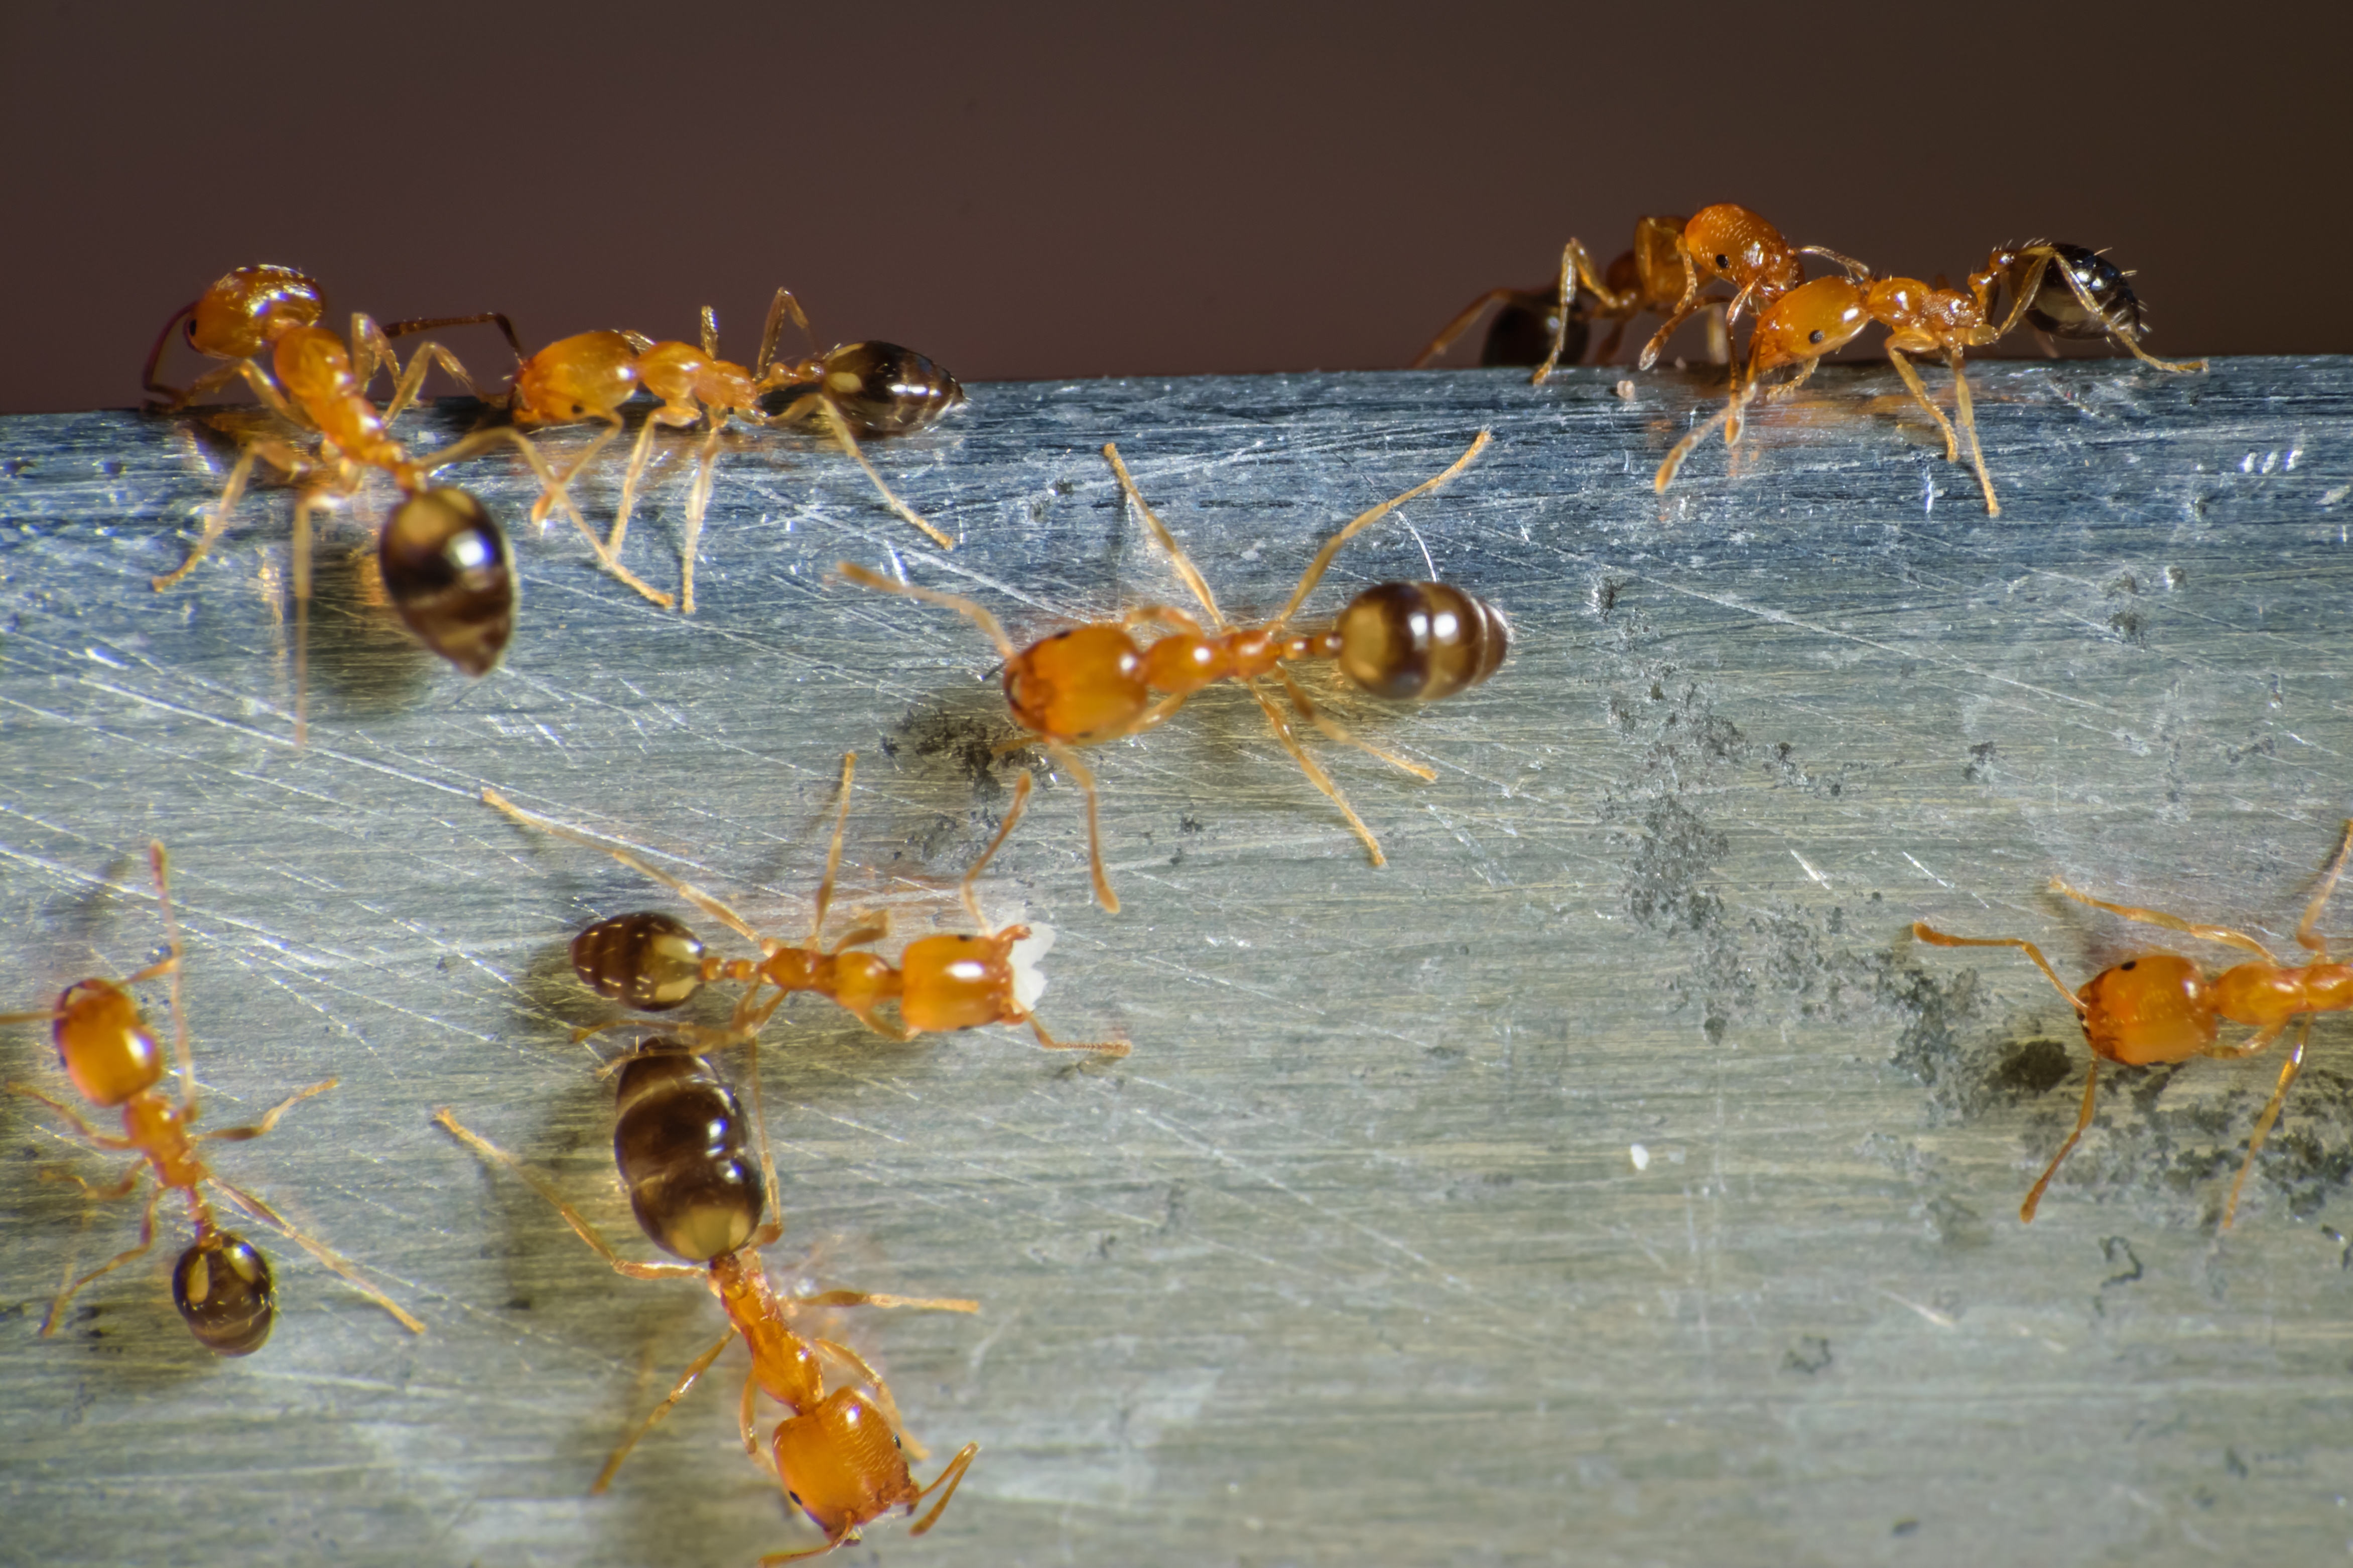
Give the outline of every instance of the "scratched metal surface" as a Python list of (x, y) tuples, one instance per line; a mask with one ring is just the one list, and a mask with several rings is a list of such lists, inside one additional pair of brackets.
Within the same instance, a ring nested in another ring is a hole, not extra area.
[[(138, 850), (152, 835), (174, 849), (201, 1078), (221, 1121), (332, 1072), (343, 1086), (217, 1163), (364, 1265), (431, 1328), (415, 1340), (281, 1240), (276, 1340), (237, 1363), (198, 1352), (168, 1308), (166, 1247), (90, 1291), (58, 1338), (35, 1333), (60, 1275), (129, 1244), (135, 1219), (38, 1174), (103, 1172), (22, 1100), (0, 1105), (0, 1559), (12, 1563), (735, 1564), (811, 1540), (733, 1445), (734, 1355), (631, 1460), (609, 1497), (582, 1496), (606, 1450), (716, 1330), (707, 1295), (610, 1274), (534, 1198), (427, 1126), (445, 1103), (549, 1172), (616, 1236), (634, 1235), (610, 1178), (606, 1093), (566, 1027), (603, 1016), (566, 977), (562, 945), (590, 917), (671, 903), (603, 856), (519, 831), (473, 799), (480, 784), (634, 845), (788, 931), (805, 921), (839, 752), (863, 752), (844, 894), (921, 920), (1003, 808), (987, 648), (955, 616), (827, 583), (845, 555), (982, 595), (1022, 634), (1176, 591), (1094, 450), (1113, 437), (1233, 612), (1268, 611), (1337, 521), (1440, 468), (1483, 426), (1498, 443), (1466, 477), (1351, 545), (1314, 604), (1434, 566), (1514, 616), (1518, 649), (1488, 687), (1426, 712), (1355, 713), (1366, 731), (1439, 770), (1428, 786), (1319, 747), (1393, 858), (1379, 871), (1230, 689), (1097, 761), (1124, 916), (1090, 907), (1075, 790), (1051, 784), (988, 884), (991, 906), (1059, 929), (1042, 1016), (1062, 1035), (1124, 1034), (1124, 1063), (1050, 1058), (1011, 1030), (892, 1046), (807, 998), (771, 1033), (763, 1078), (796, 1259), (839, 1285), (981, 1298), (978, 1319), (903, 1313), (851, 1325), (936, 1453), (977, 1439), (984, 1454), (933, 1536), (878, 1531), (866, 1553), (931, 1563), (2316, 1562), (2348, 1548), (2353, 1040), (2331, 1019), (2232, 1234), (2213, 1215), (2274, 1068), (2208, 1062), (2122, 1080), (2032, 1227), (2014, 1209), (2075, 1103), (2083, 1058), (2059, 1001), (2021, 961), (1916, 949), (1907, 922), (2035, 937), (2073, 976), (2126, 951), (2122, 928), (2042, 891), (2049, 875), (2285, 938), (2352, 798), (2348, 364), (2274, 359), (2167, 379), (2120, 363), (1984, 366), (1978, 406), (2007, 511), (1992, 521), (1881, 370), (1825, 372), (1808, 400), (1761, 417), (1734, 471), (1712, 444), (1662, 502), (1647, 477), (1707, 395), (1696, 377), (1579, 372), (1538, 393), (1504, 372), (984, 386), (963, 424), (877, 454), (907, 497), (964, 541), (944, 559), (885, 514), (840, 460), (786, 440), (744, 441), (723, 460), (693, 620), (636, 601), (562, 531), (520, 542), (526, 623), (501, 673), (468, 686), (389, 628), (352, 565), (380, 493), (332, 534), (313, 637), (311, 746), (291, 745), (280, 598), (289, 498), (271, 491), (182, 591), (154, 595), (226, 459), (184, 425), (126, 415), (0, 420), (0, 1003), (34, 1007), (70, 978), (148, 963), (161, 939)], [(633, 537), (638, 565), (670, 581), (684, 481), (670, 464)], [(0, 1076), (58, 1087), (39, 1028), (0, 1029)], [(465, 476), (511, 518), (531, 493), (502, 458)], [(411, 422), (420, 441), (463, 427), (448, 407)]]

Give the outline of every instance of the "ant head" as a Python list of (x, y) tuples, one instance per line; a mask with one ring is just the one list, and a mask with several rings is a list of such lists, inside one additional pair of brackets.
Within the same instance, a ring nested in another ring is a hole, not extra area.
[(910, 944), (902, 956), (901, 1018), (916, 1032), (944, 1032), (1020, 1018), (1024, 1014), (1016, 1000), (1018, 990), (1010, 953), (1028, 928), (1013, 927), (992, 935), (944, 934), (926, 937)]
[(842, 1387), (809, 1411), (779, 1423), (773, 1438), (773, 1453), (781, 1484), (790, 1499), (836, 1545), (897, 1506), (912, 1508), (921, 1494), (911, 1475), (898, 1436), (877, 1406), (855, 1389)]
[(111, 981), (89, 978), (68, 988), (58, 998), (52, 1035), (65, 1069), (80, 1093), (97, 1106), (112, 1107), (125, 1103), (160, 1080), (164, 1070), (162, 1053), (132, 997)]
[(213, 357), (232, 359), (254, 357), (292, 330), (315, 325), (324, 314), (324, 296), (317, 282), (291, 268), (267, 265), (237, 269), (216, 281), (197, 302), (185, 325), (188, 343), (197, 352)]
[(1683, 243), (1704, 277), (1723, 278), (1746, 292), (1753, 289), (1760, 302), (1781, 295), (1803, 281), (1802, 260), (1773, 225), (1753, 211), (1731, 203), (1703, 208), (1686, 226)]
[(1752, 337), (1750, 375), (1782, 365), (1813, 359), (1836, 351), (1856, 337), (1870, 322), (1869, 294), (1851, 279), (1841, 275), (1815, 279), (1786, 293), (1759, 317)]
[(1006, 665), (1003, 681), (1007, 700), (1016, 720), (1032, 732), (1074, 742), (1099, 732), (1122, 733), (1150, 703), (1143, 655), (1127, 631), (1116, 623), (1091, 623), (1069, 628), (1034, 644)]
[(2197, 964), (2179, 955), (2158, 952), (2129, 958), (2093, 977), (2077, 994), (2084, 1009), (2083, 1023), (2090, 1047), (2098, 1057), (2127, 1065), (2180, 1061), (2217, 1039), (2216, 1011)]
[(274, 1285), (265, 1256), (235, 1234), (208, 1229), (182, 1255), (174, 1271), (174, 1302), (197, 1341), (218, 1354), (237, 1357), (254, 1352), (266, 1342), (274, 1322)]

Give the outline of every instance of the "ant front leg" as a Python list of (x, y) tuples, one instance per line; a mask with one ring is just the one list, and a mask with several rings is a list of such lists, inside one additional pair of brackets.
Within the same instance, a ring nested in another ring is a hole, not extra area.
[(2085, 1090), (2075, 1124), (2021, 1205), (2020, 1215), (2021, 1223), (2031, 1223), (2042, 1196), (2058, 1168), (2077, 1143), (2094, 1114), (2098, 1070), (2098, 1057), (2090, 1059)]
[[(12, 1082), (6, 1086), (8, 1092), (37, 1101), (51, 1110), (93, 1148), (107, 1152), (128, 1152), (142, 1147), (134, 1140), (99, 1132), (75, 1110), (43, 1092), (25, 1084)], [(0, 1019), (0, 1023), (54, 1017), (53, 1013), (10, 1015)]]
[(151, 579), (151, 587), (159, 592), (170, 589), (186, 577), (208, 555), (227, 529), (236, 506), (244, 494), (256, 464), (265, 460), (290, 475), (302, 473), (311, 466), (308, 458), (274, 438), (249, 443), (240, 454), (218, 500), (207, 510), (200, 535), (183, 563), (172, 572)]
[(2063, 879), (2053, 876), (2049, 884), (2050, 889), (2077, 901), (2139, 923), (2148, 923), (2203, 940), (2216, 942), (2251, 952), (2277, 967), (2277, 961), (2257, 940), (2230, 928), (2197, 924), (2182, 917), (2149, 909), (2119, 905), (2097, 899), (2066, 883)]
[(203, 1132), (196, 1135), (201, 1141), (243, 1142), (264, 1136), (273, 1130), (284, 1114), (295, 1105), (336, 1088), (340, 1079), (331, 1078), (296, 1092), (267, 1112), (259, 1123)]
[(1440, 356), (1491, 307), (1514, 303), (1526, 297), (1525, 290), (1498, 286), (1480, 295), (1447, 323), (1409, 363), (1410, 370), (1427, 368)]

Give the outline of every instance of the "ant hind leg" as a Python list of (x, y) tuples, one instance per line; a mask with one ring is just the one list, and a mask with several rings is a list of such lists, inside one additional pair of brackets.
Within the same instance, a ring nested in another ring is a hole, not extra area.
[(426, 1325), (363, 1278), (350, 1261), (288, 1221), (267, 1203), (215, 1175), (206, 1178), (247, 1214), (276, 1228), (412, 1332), (422, 1335)]
[(153, 1247), (156, 1208), (168, 1189), (159, 1185), (151, 1194), (143, 1210), (138, 1244), (99, 1268), (71, 1281), (56, 1300), (40, 1330), (41, 1337), (53, 1337), (62, 1321), (65, 1310), (75, 1295), (95, 1280), (147, 1253)]
[(588, 1489), (590, 1496), (606, 1492), (621, 1465), (635, 1447), (665, 1418), (737, 1336), (737, 1328), (731, 1322), (723, 1336), (689, 1365), (669, 1394), (613, 1452)]
[(1277, 738), (1319, 789), (1339, 807), (1353, 830), (1366, 847), (1374, 867), (1386, 865), (1386, 858), (1375, 835), (1360, 817), (1335, 784), (1305, 750), (1288, 721), (1269, 697), (1252, 681), (1244, 684), (1260, 704)]

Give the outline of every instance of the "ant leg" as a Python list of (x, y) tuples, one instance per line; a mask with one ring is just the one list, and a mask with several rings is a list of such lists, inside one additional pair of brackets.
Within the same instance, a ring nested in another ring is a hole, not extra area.
[(2084, 1094), (2076, 1123), (2025, 1199), (2020, 1211), (2021, 1223), (2031, 1223), (2042, 1197), (2058, 1168), (2079, 1140), (2093, 1116), (2097, 1079), (2097, 1057), (2091, 1058)]
[(1594, 364), (1606, 366), (1612, 364), (1616, 354), (1621, 346), (1629, 318), (1625, 316), (1614, 317), (1609, 331), (1601, 343), (1594, 358)]
[(1169, 552), (1177, 574), (1207, 612), (1213, 628), (1221, 632), (1229, 627), (1204, 578), (1170, 531), (1142, 498), (1114, 445), (1107, 442), (1103, 450), (1128, 500), (1137, 508), (1157, 542)]
[(1043, 1048), (1058, 1050), (1088, 1051), (1113, 1058), (1125, 1057), (1132, 1052), (1131, 1043), (1122, 1040), (1098, 1042), (1063, 1041), (1050, 1035), (1032, 1013), (1024, 1012), (1018, 1016), (1003, 1021), (1025, 1024), (1030, 1028)]
[[(543, 485), (542, 503), (551, 500), (562, 505), (597, 557), (602, 568), (660, 607), (669, 608), (675, 602), (672, 596), (643, 582), (620, 563), (617, 556), (590, 527), (565, 489), (570, 474), (577, 470), (578, 463), (564, 476), (556, 475), (526, 436), (510, 425), (476, 432), (420, 459), (419, 467), (427, 473), (469, 458), (493, 447), (508, 443), (519, 450)], [(589, 456), (608, 436), (591, 445)], [(534, 522), (543, 517), (534, 502)]]
[(1424, 369), (1440, 356), (1492, 306), (1510, 303), (1530, 297), (1527, 290), (1498, 286), (1481, 294), (1447, 323), (1409, 364), (1410, 369)]
[[(638, 487), (650, 459), (653, 437), (662, 421), (649, 416), (641, 426), (639, 436), (633, 444), (630, 458), (625, 470), (623, 486), (614, 528), (606, 543), (607, 552), (617, 556), (620, 550), (632, 515)], [(617, 424), (615, 428), (607, 432), (570, 471), (576, 471), (598, 447), (612, 439), (618, 431)]]
[(1730, 327), (1726, 311), (1718, 304), (1704, 310), (1704, 322), (1710, 363), (1720, 365), (1729, 363), (1731, 355)]
[(1280, 630), (1300, 608), (1340, 549), (1350, 539), (1404, 503), (1433, 491), (1461, 473), (1492, 441), (1492, 431), (1482, 429), (1461, 456), (1444, 470), (1401, 493), (1364, 511), (1324, 542), (1310, 564), (1283, 609), (1265, 628), (1271, 635)]
[(1110, 883), (1100, 844), (1099, 792), (1092, 773), (1071, 748), (1056, 741), (1045, 738), (1041, 742), (1056, 763), (1070, 772), (1083, 792), (1087, 825), (1091, 877), (1098, 902), (1108, 913), (1118, 914), (1121, 905)]
[(1700, 281), (1696, 268), (1678, 233), (1675, 237), (1674, 250), (1682, 264), (1684, 282), (1681, 297), (1662, 324), (1646, 344), (1638, 360), (1638, 368), (1645, 373), (1653, 368), (1664, 347), (1674, 332), (1699, 308), (1697, 301)]
[(616, 1448), (588, 1489), (590, 1496), (605, 1493), (620, 1466), (639, 1441), (653, 1430), (670, 1412), (737, 1336), (737, 1331), (732, 1321), (726, 1331), (713, 1345), (690, 1364), (667, 1397), (653, 1411), (647, 1419)]
[(682, 584), (680, 606), (682, 614), (691, 615), (694, 610), (693, 581), (696, 554), (709, 500), (715, 480), (715, 466), (723, 432), (723, 423), (716, 414), (702, 448), (696, 479), (691, 489), (681, 546)]
[(2085, 1005), (2067, 986), (2037, 946), (2025, 939), (2003, 938), (1980, 939), (1955, 936), (1937, 931), (1922, 921), (1915, 921), (1911, 929), (1916, 940), (1945, 947), (2003, 947), (2020, 950), (2041, 970), (2081, 1018)]
[(1962, 427), (1967, 436), (1972, 462), (1983, 489), (1989, 516), (2000, 516), (2000, 510), (1990, 476), (1984, 460), (1974, 419), (1972, 396), (1967, 384), (1961, 355), (1956, 351), (1948, 351), (1948, 356), (1955, 377), (1957, 411)]
[(470, 375), (454, 355), (438, 344), (428, 342), (417, 350), (406, 373), (396, 381), (394, 395), (381, 412), (387, 426), (415, 402), (426, 374), (436, 363), (462, 386), (468, 395), (480, 399), (481, 395)]
[(755, 378), (764, 377), (774, 363), (776, 351), (783, 321), (786, 314), (799, 326), (814, 353), (817, 346), (807, 319), (790, 289), (780, 285), (772, 302), (764, 328), (760, 350), (754, 369)]
[(554, 1207), (574, 1231), (616, 1271), (630, 1278), (649, 1279), (707, 1279), (707, 1269), (679, 1263), (641, 1263), (622, 1258), (595, 1227), (542, 1176), (524, 1166), (511, 1154), (461, 1125), (446, 1107), (436, 1111), (433, 1120), (483, 1158), (506, 1167)]
[(1296, 710), (1328, 738), (1357, 747), (1424, 782), (1432, 782), (1437, 775), (1434, 770), (1414, 763), (1357, 737), (1313, 704), (1300, 684), (1289, 670), (1279, 667), (1274, 673), (1285, 687)]
[(293, 520), (290, 581), (295, 610), (294, 658), (295, 705), (295, 741), (298, 747), (307, 744), (307, 636), (311, 587), (311, 515), (322, 503), (317, 490), (305, 489), (296, 499)]
[[(1754, 395), (1755, 382), (1751, 382), (1727, 402), (1725, 407), (1686, 434), (1666, 456), (1654, 478), (1654, 493), (1662, 494), (1672, 481), (1688, 455), (1721, 423), (1728, 424), (1734, 413)], [(1731, 438), (1727, 429), (1727, 445)]]
[(2277, 962), (2257, 940), (2232, 929), (2193, 923), (2184, 918), (2148, 909), (2124, 906), (2099, 900), (2067, 884), (2063, 879), (2053, 876), (2049, 885), (2051, 889), (2083, 903), (2137, 922), (2148, 923), (2192, 936), (2230, 945), (2251, 952), (2277, 966)]
[(862, 586), (950, 608), (966, 616), (991, 641), (1008, 664), (1021, 657), (997, 617), (983, 605), (969, 598), (890, 579), (851, 562), (839, 562), (836, 569), (843, 578)]
[(366, 1280), (348, 1259), (294, 1226), (259, 1198), (212, 1174), (205, 1178), (223, 1192), (238, 1207), (254, 1217), (275, 1227), (415, 1334), (424, 1334), (426, 1325)]
[[(13, 1082), (6, 1085), (7, 1092), (42, 1103), (66, 1121), (93, 1148), (107, 1152), (127, 1152), (142, 1147), (135, 1140), (101, 1133), (95, 1129), (74, 1109), (27, 1085)], [(55, 1016), (51, 1014), (10, 1015), (0, 1019), (0, 1023)]]
[(1300, 743), (1288, 721), (1255, 681), (1244, 681), (1244, 685), (1260, 704), (1278, 739), (1316, 786), (1340, 808), (1354, 831), (1366, 845), (1375, 868), (1387, 864), (1377, 840), (1339, 789)]
[[(237, 363), (233, 362), (217, 366), (199, 376), (185, 391), (175, 394), (173, 402), (161, 405), (160, 412), (172, 413), (184, 410), (195, 400), (238, 379), (242, 373)], [(153, 391), (172, 391), (166, 387), (153, 387)]]
[(833, 896), (840, 863), (857, 755), (851, 751), (843, 753), (839, 787), (839, 801), (834, 830), (830, 840), (826, 868), (816, 899), (812, 922), (807, 947), (817, 949)]
[(1933, 403), (1917, 372), (1903, 351), (1890, 343), (1886, 349), (1887, 356), (1917, 403), (1929, 413), (1944, 437), (1948, 462), (1958, 461), (1958, 448), (1954, 428), (1943, 412)]
[(860, 1542), (863, 1538), (854, 1526), (837, 1536), (828, 1534), (825, 1543), (819, 1546), (789, 1552), (765, 1554), (758, 1561), (756, 1568), (781, 1568), (781, 1565), (828, 1553), (842, 1545)]
[(2328, 900), (2353, 854), (2353, 820), (2348, 820), (2338, 850), (2325, 874), (2320, 886), (2296, 928), (2296, 940), (2300, 945), (2326, 959), (2327, 952), (2326, 940), (2315, 933), (2315, 927), (2322, 909)]
[(694, 904), (700, 910), (724, 923), (755, 945), (765, 946), (764, 940), (744, 919), (724, 903), (698, 888), (659, 871), (632, 853), (518, 807), (492, 787), (483, 786), (481, 799), (522, 824), (556, 837), (605, 853)]
[[(867, 475), (889, 509), (928, 536), (944, 550), (954, 550), (955, 541), (924, 519), (894, 493), (864, 454), (845, 418), (831, 398), (820, 393), (814, 395), (828, 431), (847, 453)], [(769, 423), (780, 423), (789, 416), (788, 411)]]
[(239, 455), (218, 501), (206, 513), (200, 536), (182, 563), (169, 574), (153, 577), (150, 584), (156, 592), (166, 590), (185, 579), (211, 551), (227, 528), (232, 511), (248, 485), (252, 469), (261, 455), (259, 447), (248, 447)]
[[(2232, 1226), (2241, 1194), (2257, 1155), (2282, 1109), (2284, 1096), (2299, 1072), (2305, 1058), (2313, 1016), (2306, 1013), (2295, 1044), (2284, 1066), (2274, 1092), (2251, 1135), (2248, 1152), (2232, 1188), (2221, 1224), (2225, 1230)], [(2249, 1056), (2267, 1047), (2284, 1029), (2284, 1022), (2260, 1032), (2235, 1050), (2211, 1054)]]
[(449, 327), (492, 323), (497, 326), (519, 362), (527, 358), (518, 335), (510, 320), (501, 311), (484, 311), (460, 316), (404, 320), (387, 324), (381, 329), (381, 335), (387, 339)]
[(71, 1281), (55, 1301), (40, 1331), (42, 1338), (54, 1335), (72, 1298), (87, 1286), (112, 1270), (146, 1254), (153, 1247), (156, 1208), (169, 1189), (159, 1185), (150, 1196), (142, 1214), (138, 1244), (99, 1268)]
[(995, 836), (981, 856), (969, 866), (960, 883), (960, 897), (974, 923), (984, 933), (989, 933), (989, 927), (980, 909), (976, 893), (976, 882), (985, 868), (1008, 837), (1024, 813), (1033, 787), (1033, 776), (1026, 767), (1018, 776), (1013, 798)]
[(1557, 315), (1551, 350), (1531, 376), (1530, 385), (1545, 384), (1564, 353), (1577, 283), (1581, 280), (1596, 298), (1598, 310), (1607, 312), (1630, 308), (1637, 297), (1631, 289), (1622, 297), (1612, 292), (1579, 240), (1573, 237), (1565, 245), (1556, 289)]
[(915, 1503), (944, 1484), (946, 1489), (931, 1510), (909, 1532), (911, 1536), (918, 1536), (928, 1531), (937, 1521), (955, 1493), (965, 1471), (979, 1450), (977, 1443), (967, 1443), (934, 1480), (916, 1493)]
[[(2156, 358), (2140, 347), (2134, 334), (2116, 326), (2094, 300), (2086, 287), (2071, 268), (2062, 264), (2057, 267), (2058, 274), (2066, 283), (2085, 312), (2100, 322), (2109, 336), (2126, 347), (2134, 356), (2156, 369), (2177, 374), (2206, 371), (2208, 361), (2170, 362)], [(2051, 259), (2057, 259), (2055, 250)]]
[(288, 1110), (297, 1104), (332, 1089), (340, 1083), (338, 1079), (331, 1078), (296, 1092), (269, 1110), (259, 1123), (203, 1132), (196, 1135), (199, 1140), (236, 1142), (249, 1141), (268, 1134)]
[(190, 1032), (185, 1020), (182, 994), (183, 942), (170, 894), (168, 853), (160, 840), (151, 840), (148, 847), (150, 865), (167, 938), (168, 957), (132, 977), (130, 984), (156, 975), (169, 976), (168, 999), (174, 1020), (175, 1061), (182, 1079), (181, 1109), (185, 1122), (193, 1123), (195, 1119), (195, 1080)]

